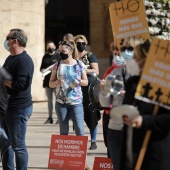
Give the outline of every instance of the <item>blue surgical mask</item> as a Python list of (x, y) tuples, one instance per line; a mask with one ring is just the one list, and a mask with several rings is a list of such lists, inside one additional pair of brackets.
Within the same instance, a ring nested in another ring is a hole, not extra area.
[(4, 43), (4, 47), (8, 52), (10, 48), (8, 45), (8, 40), (5, 40)]
[(120, 56), (124, 58), (125, 60), (132, 59), (134, 56), (134, 51), (125, 50), (125, 51), (120, 53)]

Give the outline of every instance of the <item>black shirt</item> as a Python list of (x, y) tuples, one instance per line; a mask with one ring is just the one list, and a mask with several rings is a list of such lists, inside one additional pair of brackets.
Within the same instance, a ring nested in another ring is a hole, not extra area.
[(6, 87), (8, 94), (10, 95), (9, 100), (8, 110), (10, 111), (22, 109), (29, 107), (31, 104), (32, 106), (31, 87), (34, 69), (34, 65), (32, 60), (30, 56), (25, 52), (27, 51), (23, 51), (21, 54), (13, 56), (8, 56), (3, 66), (12, 77), (12, 89), (8, 87)]
[[(59, 53), (56, 52), (52, 55), (51, 55), (48, 53), (47, 53), (43, 56), (42, 63), (41, 62), (40, 71), (42, 69), (46, 69), (48, 67), (52, 65), (60, 60), (60, 56)], [(48, 74), (44, 77), (43, 84), (44, 89), (46, 87), (50, 88), (49, 87), (49, 82), (51, 75), (51, 73)]]
[(1, 120), (1, 119), (4, 115), (6, 111), (8, 102), (8, 95), (6, 89), (4, 85), (4, 80), (7, 79), (3, 73), (4, 73), (1, 67), (0, 69), (0, 122)]

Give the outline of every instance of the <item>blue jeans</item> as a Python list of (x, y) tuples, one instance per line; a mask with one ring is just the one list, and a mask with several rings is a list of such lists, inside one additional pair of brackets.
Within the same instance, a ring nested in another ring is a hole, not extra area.
[[(15, 154), (16, 162), (16, 170), (27, 170), (28, 162), (28, 154), (25, 142), (26, 131), (27, 127), (27, 122), (31, 115), (32, 113), (33, 107), (32, 105), (24, 109), (12, 111), (7, 111), (6, 115), (5, 116), (5, 120), (6, 122), (9, 135), (10, 142), (13, 150)], [(14, 160), (10, 159), (7, 169), (4, 170), (12, 170), (12, 168), (8, 168), (13, 166), (13, 170), (14, 168)], [(10, 153), (5, 155), (4, 156), (3, 162), (4, 166), (6, 164), (5, 160), (9, 160), (9, 158), (13, 155)]]
[[(1, 119), (0, 122), (0, 148), (1, 158), (5, 164), (3, 164), (3, 170), (13, 170), (14, 168), (14, 164), (10, 164), (11, 161), (13, 161), (14, 157), (13, 151), (11, 147), (9, 139), (4, 128), (4, 123)], [(7, 158), (9, 159), (4, 159), (7, 157), (4, 155), (9, 155), (11, 156)]]
[(90, 129), (91, 141), (92, 142), (96, 142), (97, 133), (98, 127), (97, 125), (93, 131)]
[(84, 113), (82, 104), (68, 105), (70, 104), (61, 104), (57, 102), (56, 103), (56, 111), (59, 123), (60, 129), (60, 135), (68, 135), (69, 131), (69, 117), (73, 118), (72, 119), (75, 130), (76, 135), (79, 136), (83, 136), (84, 134)]

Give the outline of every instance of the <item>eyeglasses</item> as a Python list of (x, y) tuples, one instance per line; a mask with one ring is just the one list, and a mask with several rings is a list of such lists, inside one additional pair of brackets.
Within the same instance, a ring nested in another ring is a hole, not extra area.
[(11, 39), (15, 39), (17, 38), (7, 36), (6, 39), (7, 41)]
[(60, 40), (59, 45), (66, 45), (70, 47), (72, 50), (72, 46), (66, 41), (61, 41)]
[(128, 51), (133, 51), (135, 49), (131, 46), (128, 47), (124, 46), (121, 48), (121, 52), (123, 52), (127, 50)]
[(84, 45), (85, 47), (86, 43), (84, 42), (76, 42), (76, 45)]

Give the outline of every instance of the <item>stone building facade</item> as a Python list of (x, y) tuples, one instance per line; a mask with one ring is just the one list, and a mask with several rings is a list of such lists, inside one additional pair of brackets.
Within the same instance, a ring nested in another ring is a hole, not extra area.
[[(4, 41), (10, 29), (15, 28), (19, 28), (24, 29), (28, 36), (28, 43), (26, 49), (28, 53), (32, 58), (34, 62), (35, 68), (32, 89), (33, 100), (36, 101), (45, 100), (44, 90), (42, 87), (42, 82), (43, 78), (39, 70), (41, 62), (42, 56), (44, 55), (44, 51), (45, 21), (45, 0), (0, 0), (0, 44), (0, 53), (1, 51), (0, 60), (0, 65), (3, 65), (4, 61), (9, 54), (3, 47)], [(90, 30), (90, 43), (91, 49), (99, 59), (100, 77), (101, 77), (106, 69), (109, 65), (109, 58), (108, 58), (110, 54), (109, 45), (113, 38), (112, 34), (111, 27), (109, 12), (109, 4), (115, 1), (113, 0), (89, 0), (89, 4)]]

